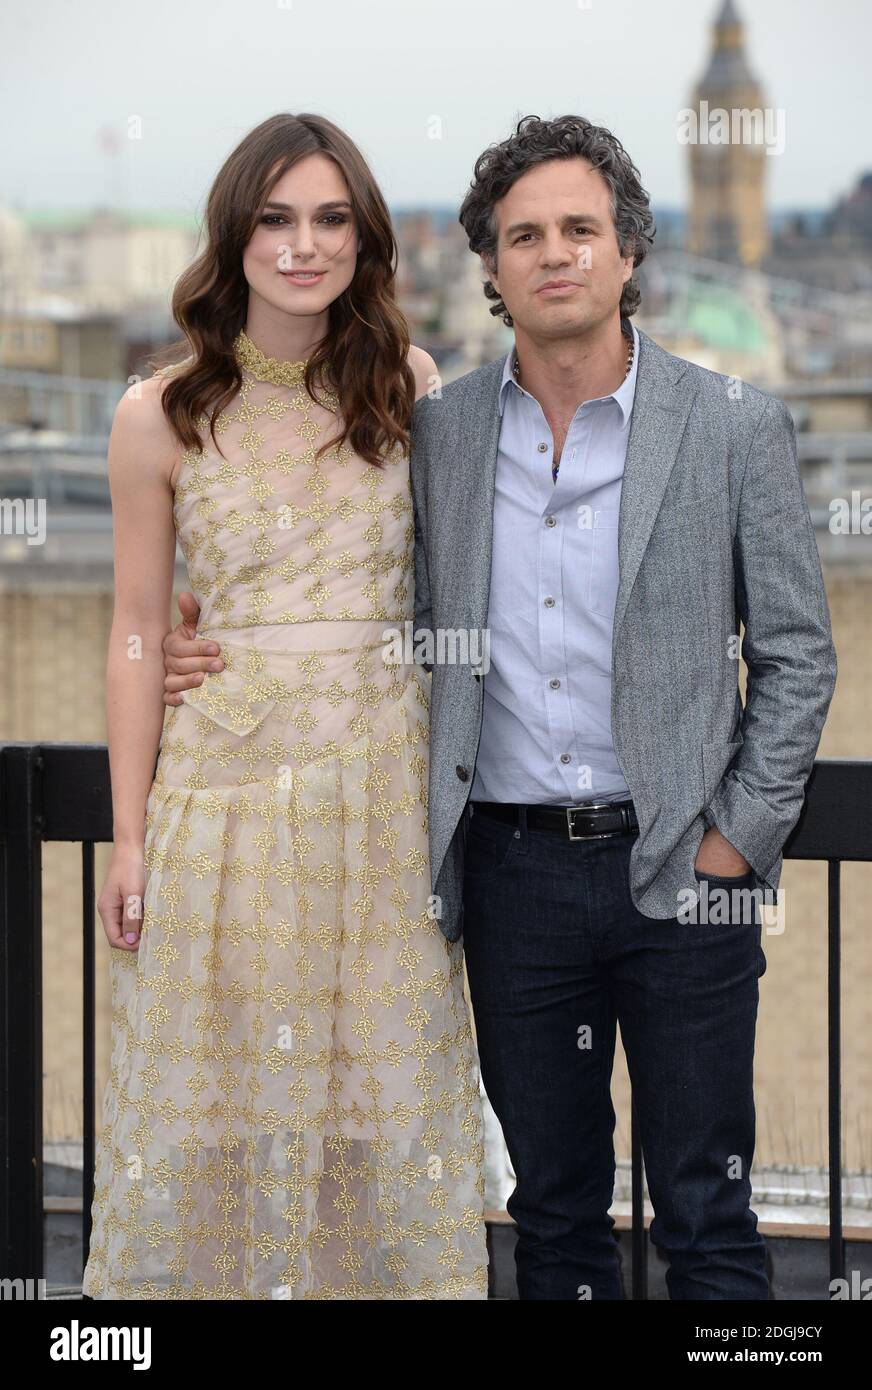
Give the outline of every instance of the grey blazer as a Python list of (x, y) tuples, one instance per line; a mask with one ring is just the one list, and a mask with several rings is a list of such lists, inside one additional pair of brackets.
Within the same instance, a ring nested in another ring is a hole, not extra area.
[[(797, 461), (793, 420), (776, 396), (676, 357), (641, 331), (638, 374), (619, 510), (619, 582), (614, 616), (611, 721), (615, 751), (637, 810), (639, 833), (630, 858), (630, 892), (640, 912), (655, 919), (676, 916), (681, 889), (697, 889), (693, 864), (706, 827), (714, 823), (751, 864), (760, 887), (778, 889), (784, 842), (796, 823), (835, 683), (837, 665), (818, 551)], [(411, 464), (416, 530), (416, 629), (484, 631), (489, 604), (495, 475), (499, 434), (501, 358), (443, 387), (441, 398), (421, 397), (412, 414)], [(429, 798), (430, 865), (441, 931), (453, 942), (463, 931), (463, 868), (468, 799), (480, 736), (484, 675), (467, 664), (437, 660), (432, 669)], [(741, 651), (748, 668), (745, 706), (740, 698), (736, 650), (740, 619), (745, 629)]]

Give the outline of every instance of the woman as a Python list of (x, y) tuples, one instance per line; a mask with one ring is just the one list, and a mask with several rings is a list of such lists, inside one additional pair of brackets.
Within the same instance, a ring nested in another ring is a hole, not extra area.
[[(96, 1166), (93, 1230), (83, 1292), (93, 1298), (485, 1299), (486, 1295), (481, 1126), (477, 1068), (463, 988), (461, 947), (442, 936), (431, 907), (426, 834), (428, 677), (417, 665), (388, 664), (385, 633), (413, 617), (413, 521), (408, 469), (409, 415), (435, 364), (410, 343), (393, 295), (396, 248), (387, 208), (360, 152), (329, 120), (307, 114), (274, 116), (253, 130), (224, 163), (208, 199), (206, 250), (179, 281), (172, 306), (190, 355), (147, 381), (117, 407), (109, 448), (116, 549), (116, 597), (108, 666), (108, 708), (115, 844), (99, 908), (112, 951), (112, 1060)], [(201, 613), (199, 632), (219, 643), (223, 661), (171, 711), (161, 733), (163, 662), (177, 536)]]

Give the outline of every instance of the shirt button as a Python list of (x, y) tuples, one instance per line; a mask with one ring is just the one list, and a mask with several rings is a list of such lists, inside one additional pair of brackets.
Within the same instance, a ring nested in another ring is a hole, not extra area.
[(547, 596), (544, 600), (544, 606), (549, 607), (553, 607), (555, 604), (555, 599), (551, 596)]
[(538, 452), (547, 452), (549, 446), (544, 442), (540, 442), (538, 445)]
[(556, 526), (556, 518), (552, 515), (550, 515), (545, 518), (545, 525), (551, 527)]
[(552, 689), (556, 689), (560, 687), (561, 681), (557, 678), (552, 678), (549, 682), (549, 684)]
[(568, 753), (564, 753), (560, 755), (560, 761), (565, 764), (571, 762), (571, 755)]

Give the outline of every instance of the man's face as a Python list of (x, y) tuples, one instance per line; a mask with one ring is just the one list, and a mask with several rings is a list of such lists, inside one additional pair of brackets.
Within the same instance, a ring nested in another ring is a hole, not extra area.
[(554, 340), (573, 337), (611, 319), (619, 306), (623, 286), (633, 273), (633, 256), (621, 257), (611, 213), (608, 184), (586, 159), (578, 158), (551, 160), (526, 172), (494, 206), (498, 230), (496, 263), (489, 263), (483, 255), (482, 262), (517, 327), (535, 339)]

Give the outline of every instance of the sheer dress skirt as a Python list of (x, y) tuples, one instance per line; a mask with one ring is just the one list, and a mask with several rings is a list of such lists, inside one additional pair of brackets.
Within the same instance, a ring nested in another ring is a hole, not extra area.
[(319, 623), (201, 632), (221, 642), (225, 671), (208, 675), (168, 714), (147, 811), (146, 884), (139, 952), (111, 952), (113, 1020), (111, 1069), (98, 1144), (92, 1238), (83, 1291), (93, 1298), (478, 1299), (487, 1295), (483, 1213), (483, 1143), (477, 1066), (463, 981), (462, 944), (443, 938), (430, 882), (427, 840), (427, 745), (429, 676), (413, 662), (386, 662), (381, 623)]

